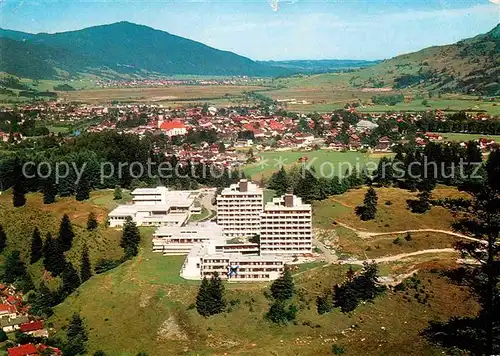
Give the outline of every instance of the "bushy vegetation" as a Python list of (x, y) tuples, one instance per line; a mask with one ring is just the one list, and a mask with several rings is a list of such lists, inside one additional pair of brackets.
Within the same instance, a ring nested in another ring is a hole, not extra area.
[(393, 106), (399, 103), (404, 101), (404, 97), (403, 94), (397, 94), (393, 95), (377, 95), (372, 97), (372, 101), (374, 104), (381, 105), (386, 105)]

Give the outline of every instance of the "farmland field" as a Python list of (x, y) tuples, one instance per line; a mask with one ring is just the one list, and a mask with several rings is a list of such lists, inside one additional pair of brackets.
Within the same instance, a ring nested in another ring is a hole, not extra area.
[(453, 141), (464, 142), (472, 140), (476, 140), (480, 138), (484, 138), (496, 141), (496, 142), (500, 143), (500, 135), (490, 135), (476, 134), (454, 133), (435, 133), (441, 135), (445, 141)]
[[(295, 99), (297, 104), (287, 103), (287, 110), (303, 113), (312, 112), (327, 112), (342, 108), (349, 103), (358, 103), (362, 104), (356, 110), (367, 113), (377, 113), (391, 111), (406, 111), (411, 112), (433, 110), (459, 111), (463, 110), (471, 112), (485, 111), (492, 115), (500, 115), (500, 107), (497, 102), (480, 99), (476, 96), (459, 94), (444, 94), (440, 97), (434, 95), (429, 99), (427, 91), (407, 89), (399, 91), (383, 88), (388, 91), (378, 92), (374, 89), (364, 89), (360, 87), (355, 87), (350, 84), (350, 79), (361, 74), (366, 75), (370, 71), (364, 70), (354, 73), (335, 73), (285, 78), (274, 81), (281, 88), (264, 93), (268, 96), (278, 100)], [(388, 95), (402, 92), (408, 101), (391, 106), (371, 104), (371, 98), (376, 95)], [(424, 98), (428, 102), (423, 102)]]
[(99, 103), (103, 103), (113, 101), (140, 102), (173, 102), (180, 100), (206, 100), (241, 96), (246, 91), (261, 90), (266, 88), (258, 86), (210, 86), (194, 85), (192, 86), (175, 86), (160, 88), (126, 88), (96, 89), (82, 90), (58, 93), (60, 97), (67, 101), (73, 101)]

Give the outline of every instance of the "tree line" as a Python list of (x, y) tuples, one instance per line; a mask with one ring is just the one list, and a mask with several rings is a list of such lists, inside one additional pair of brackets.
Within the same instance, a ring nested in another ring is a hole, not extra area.
[[(14, 206), (23, 206), (25, 202), (23, 195), (29, 192), (44, 192), (44, 203), (49, 204), (55, 201), (55, 197), (76, 195), (77, 200), (87, 200), (92, 189), (123, 187), (154, 186), (161, 184), (180, 189), (197, 189), (198, 185), (225, 187), (238, 180), (240, 173), (217, 167), (188, 161), (180, 163), (176, 156), (165, 157), (158, 148), (155, 139), (148, 137), (140, 138), (136, 135), (120, 134), (116, 132), (105, 132), (103, 133), (89, 133), (66, 141), (48, 140), (48, 145), (35, 150), (31, 148), (17, 149), (12, 153), (0, 154), (0, 186), (3, 190), (13, 187), (15, 193)], [(58, 165), (61, 177), (56, 181), (56, 173)], [(160, 172), (159, 167), (167, 168)]]

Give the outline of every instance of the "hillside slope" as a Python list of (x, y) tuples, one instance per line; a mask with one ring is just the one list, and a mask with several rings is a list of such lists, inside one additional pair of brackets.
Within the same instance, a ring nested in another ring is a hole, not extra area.
[(351, 85), (357, 87), (382, 87), (390, 85), (397, 89), (401, 89), (409, 87), (420, 87), (430, 90), (484, 94), (489, 95), (500, 95), (500, 86), (498, 78), (500, 77), (500, 25), (497, 25), (494, 29), (487, 33), (449, 45), (430, 47), (417, 52), (401, 55), (385, 61), (375, 66), (363, 69), (353, 74), (349, 81)]
[(315, 74), (350, 70), (368, 67), (380, 63), (379, 60), (368, 61), (366, 60), (348, 60), (326, 59), (321, 60), (294, 60), (272, 61), (258, 61), (261, 63), (267, 64), (276, 67), (286, 68), (294, 72), (304, 74)]
[[(161, 75), (187, 74), (194, 75), (224, 75), (273, 76), (289, 73), (286, 69), (274, 67), (254, 61), (231, 52), (218, 50), (200, 43), (148, 27), (127, 22), (119, 22), (114, 24), (91, 27), (81, 30), (50, 34), (42, 33), (34, 35), (10, 30), (0, 30), (0, 36), (11, 41), (1, 41), (0, 53), (2, 53), (0, 69), (14, 75), (36, 72), (37, 78), (50, 79), (59, 76), (73, 76), (86, 73), (114, 72), (120, 74), (143, 76), (154, 74)], [(29, 64), (21, 60), (28, 51), (33, 55)], [(14, 66), (8, 64), (17, 62), (21, 64)], [(52, 68), (48, 71), (47, 66)]]

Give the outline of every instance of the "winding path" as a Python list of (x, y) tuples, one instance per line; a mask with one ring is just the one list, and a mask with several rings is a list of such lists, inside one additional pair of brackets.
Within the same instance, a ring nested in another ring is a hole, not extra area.
[(392, 262), (415, 256), (426, 254), (450, 253), (457, 253), (457, 250), (450, 248), (444, 248), (442, 249), (429, 249), (412, 252), (395, 255), (391, 256), (387, 256), (373, 259), (357, 260), (350, 260), (342, 261), (341, 265), (342, 264), (352, 264), (361, 265), (366, 262), (370, 262), (372, 261), (376, 263), (381, 263)]
[(445, 230), (433, 229), (413, 229), (397, 231), (389, 232), (370, 232), (359, 230), (353, 227), (338, 221), (335, 221), (335, 224), (353, 231), (361, 238), (366, 239), (378, 236), (391, 235), (398, 235), (407, 233), (428, 232), (441, 233), (460, 238), (484, 244), (488, 243), (486, 241), (450, 231)]

